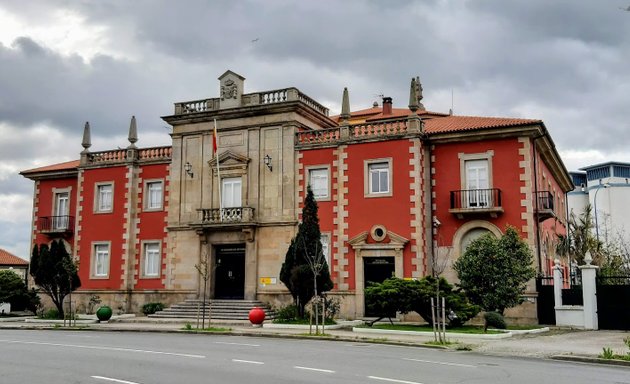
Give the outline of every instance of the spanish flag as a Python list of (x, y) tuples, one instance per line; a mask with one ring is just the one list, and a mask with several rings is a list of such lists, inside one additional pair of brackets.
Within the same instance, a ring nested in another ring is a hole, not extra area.
[(216, 157), (217, 153), (218, 145), (217, 146), (218, 137), (216, 123), (216, 118), (214, 121), (214, 125), (213, 142), (213, 150)]

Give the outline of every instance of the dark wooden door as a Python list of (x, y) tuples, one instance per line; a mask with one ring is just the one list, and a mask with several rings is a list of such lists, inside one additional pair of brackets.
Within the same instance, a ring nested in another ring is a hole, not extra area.
[(215, 290), (214, 299), (229, 299), (242, 300), (244, 297), (245, 271), (245, 247), (241, 245), (223, 246), (217, 248), (215, 262)]

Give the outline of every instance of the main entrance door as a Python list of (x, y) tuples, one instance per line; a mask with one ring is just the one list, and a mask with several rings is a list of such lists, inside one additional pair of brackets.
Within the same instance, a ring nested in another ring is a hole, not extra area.
[(244, 296), (245, 268), (245, 246), (241, 244), (217, 247), (215, 261), (215, 290), (214, 299), (235, 299), (242, 300)]
[[(389, 278), (393, 277), (395, 272), (395, 257), (363, 257), (364, 265), (364, 277), (365, 287), (368, 287), (372, 283), (380, 283)], [(381, 315), (371, 312), (367, 305), (365, 305), (365, 316), (370, 317)], [(395, 317), (395, 314), (391, 315)]]

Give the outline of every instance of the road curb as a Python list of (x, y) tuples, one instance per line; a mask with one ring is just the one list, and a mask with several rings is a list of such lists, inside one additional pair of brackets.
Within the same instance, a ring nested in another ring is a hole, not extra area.
[(606, 359), (595, 357), (580, 356), (570, 355), (554, 355), (549, 358), (555, 360), (578, 362), (598, 364), (619, 366), (630, 367), (630, 361), (621, 360), (615, 359)]

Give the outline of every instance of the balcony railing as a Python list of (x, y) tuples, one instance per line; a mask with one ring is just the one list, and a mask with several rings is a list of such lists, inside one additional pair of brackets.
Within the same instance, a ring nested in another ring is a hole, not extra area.
[(537, 216), (539, 221), (543, 221), (547, 219), (555, 216), (554, 203), (554, 197), (552, 193), (548, 191), (539, 191), (535, 193), (537, 206), (534, 207), (537, 208)]
[[(274, 90), (245, 94), (242, 95), (242, 106), (266, 105), (286, 102), (299, 101), (323, 115), (329, 116), (329, 110), (305, 94), (294, 88), (288, 88), (284, 89)], [(212, 111), (220, 109), (220, 98), (212, 98), (210, 99), (205, 99), (175, 103), (175, 115), (184, 115)]]
[(199, 212), (201, 224), (223, 224), (246, 223), (252, 223), (254, 220), (254, 208), (248, 207), (234, 207), (230, 208), (198, 209)]
[(38, 225), (40, 232), (47, 233), (70, 233), (74, 231), (74, 216), (62, 215), (64, 216), (52, 216), (40, 217)]
[(295, 145), (324, 144), (335, 144), (342, 140), (361, 140), (395, 136), (396, 135), (405, 135), (408, 131), (408, 123), (407, 118), (400, 118), (383, 121), (353, 124), (349, 125), (348, 137), (342, 139), (341, 132), (341, 127), (338, 127), (326, 129), (308, 130), (301, 131), (296, 133), (295, 140)]
[(480, 189), (462, 190), (450, 191), (450, 212), (460, 215), (465, 214), (471, 214), (486, 213), (495, 214), (503, 212), (501, 190), (496, 188), (491, 189)]

